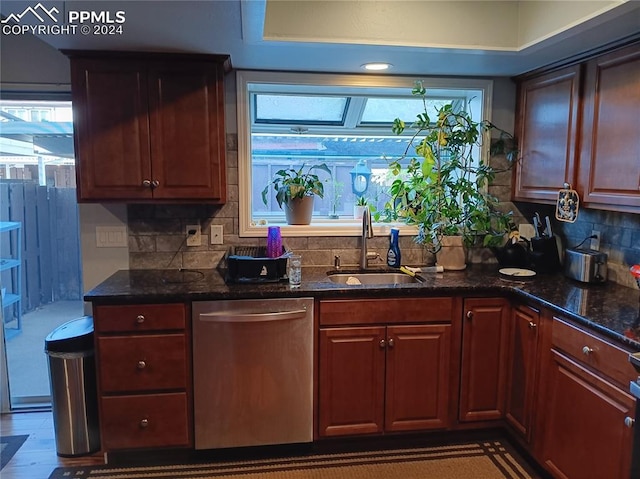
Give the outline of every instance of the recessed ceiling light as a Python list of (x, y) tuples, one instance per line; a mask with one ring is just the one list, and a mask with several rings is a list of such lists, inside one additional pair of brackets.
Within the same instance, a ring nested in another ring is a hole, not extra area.
[(389, 69), (392, 65), (388, 63), (378, 62), (374, 62), (370, 63), (362, 64), (362, 68), (369, 71), (381, 71)]

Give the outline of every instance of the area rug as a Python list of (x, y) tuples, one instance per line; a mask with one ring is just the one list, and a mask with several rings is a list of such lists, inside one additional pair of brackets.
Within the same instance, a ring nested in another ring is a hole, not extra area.
[(249, 461), (224, 461), (213, 463), (172, 465), (168, 466), (117, 468), (105, 466), (62, 468), (56, 469), (48, 479), (264, 479), (466, 479), (539, 479), (530, 467), (504, 440), (485, 441), (442, 446), (335, 454), (318, 454), (272, 459), (264, 459)]
[(28, 437), (28, 435), (18, 435), (14, 436), (0, 436), (0, 470), (5, 467), (5, 466), (15, 454), (25, 441)]

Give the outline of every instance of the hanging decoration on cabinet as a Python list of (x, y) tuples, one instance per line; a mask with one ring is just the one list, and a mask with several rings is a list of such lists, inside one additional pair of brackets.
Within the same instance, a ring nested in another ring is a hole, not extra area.
[(571, 189), (571, 185), (567, 183), (564, 183), (564, 188), (559, 190), (556, 206), (555, 218), (560, 221), (572, 223), (577, 220), (579, 208), (579, 197), (577, 191)]

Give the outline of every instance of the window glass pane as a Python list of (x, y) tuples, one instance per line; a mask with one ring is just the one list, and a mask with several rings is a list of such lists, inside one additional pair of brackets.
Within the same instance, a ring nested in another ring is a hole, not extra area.
[[(408, 125), (414, 122), (418, 114), (424, 113), (424, 106), (423, 101), (419, 98), (368, 98), (361, 119), (361, 124), (370, 124), (381, 123), (390, 125), (396, 118), (400, 118)], [(456, 99), (438, 99), (432, 98), (427, 100), (426, 104), (427, 114), (432, 118), (441, 107), (449, 103), (456, 102)]]
[(259, 94), (255, 96), (255, 119), (257, 123), (308, 123), (341, 124), (343, 119), (348, 100), (344, 97), (318, 96), (284, 95)]
[[(286, 225), (284, 212), (277, 203), (276, 194), (271, 183), (277, 171), (326, 164), (332, 174), (316, 171), (324, 186), (324, 198), (315, 197), (313, 217), (310, 228), (297, 226), (287, 231), (288, 235), (299, 236), (310, 230), (317, 234), (341, 235), (340, 229), (348, 228), (349, 235), (359, 231), (359, 221), (354, 220), (354, 207), (359, 197), (352, 187), (356, 164), (367, 169), (367, 187), (364, 195), (374, 210), (382, 211), (390, 198), (389, 190), (394, 177), (388, 170), (389, 162), (406, 155), (405, 164), (416, 154), (409, 143), (414, 132), (409, 127), (424, 110), (423, 99), (412, 96), (413, 79), (381, 77), (370, 84), (371, 77), (318, 74), (259, 72), (239, 72), (238, 103), (247, 107), (239, 111), (239, 183), (240, 236), (263, 236), (265, 224)], [(437, 79), (433, 84), (425, 83), (427, 91), (427, 111), (434, 119), (438, 109), (450, 102), (457, 111), (464, 109), (479, 120), (484, 117), (485, 95), (491, 84), (489, 80)], [(396, 136), (390, 126), (398, 116), (408, 125), (404, 135)], [(479, 148), (474, 155), (479, 161), (481, 152)], [(266, 205), (261, 194), (266, 188)]]
[(253, 212), (256, 220), (283, 218), (283, 214), (275, 198), (275, 191), (270, 186), (266, 206), (262, 200), (261, 193), (269, 179), (280, 169), (298, 168), (325, 163), (332, 172), (331, 176), (321, 171), (317, 174), (324, 183), (325, 196), (314, 200), (314, 215), (326, 218), (336, 214), (342, 217), (353, 217), (353, 207), (358, 197), (352, 190), (352, 179), (351, 172), (359, 160), (364, 160), (366, 167), (372, 171), (365, 197), (380, 210), (389, 198), (387, 191), (390, 181), (387, 172), (387, 158), (396, 158), (402, 155), (408, 144), (409, 139), (384, 136), (306, 135), (282, 135), (252, 134), (252, 184)]

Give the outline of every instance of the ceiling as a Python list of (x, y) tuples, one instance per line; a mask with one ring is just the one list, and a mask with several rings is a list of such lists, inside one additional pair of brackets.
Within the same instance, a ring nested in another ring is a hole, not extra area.
[[(525, 72), (600, 46), (640, 33), (640, 1), (567, 2), (471, 1), (400, 0), (334, 1), (309, 0), (105, 1), (42, 1), (47, 8), (56, 7), (65, 22), (69, 11), (126, 12), (122, 35), (75, 34), (59, 35), (42, 35), (39, 39), (59, 49), (134, 50), (193, 52), (198, 53), (229, 53), (234, 68), (245, 69), (358, 73), (365, 62), (382, 61), (392, 63), (392, 74), (508, 76)], [(2, 0), (0, 11), (5, 16), (19, 13), (36, 2)], [(562, 5), (585, 7), (552, 26), (557, 17), (550, 9)], [(546, 12), (548, 17), (537, 17), (535, 12)], [(22, 23), (30, 21), (24, 16)]]

